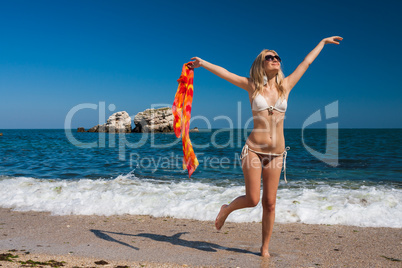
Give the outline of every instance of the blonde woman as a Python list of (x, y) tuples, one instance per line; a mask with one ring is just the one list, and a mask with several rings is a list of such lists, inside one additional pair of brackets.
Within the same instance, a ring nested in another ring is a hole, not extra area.
[(220, 230), (229, 214), (236, 210), (257, 205), (260, 199), (261, 174), (263, 183), (262, 206), (263, 210), (262, 221), (262, 238), (261, 255), (269, 258), (269, 244), (274, 224), (276, 199), (277, 191), (286, 150), (283, 130), (284, 116), (287, 106), (287, 100), (291, 91), (326, 44), (338, 44), (344, 38), (337, 36), (333, 36), (320, 41), (318, 45), (309, 53), (292, 74), (285, 78), (281, 68), (281, 57), (273, 50), (263, 50), (254, 61), (250, 70), (250, 78), (239, 76), (230, 72), (223, 68), (196, 57), (192, 58), (191, 68), (203, 67), (214, 74), (247, 91), (253, 114), (254, 127), (247, 140), (241, 154), (242, 166), (245, 182), (245, 195), (237, 197), (230, 204), (222, 206), (215, 222), (216, 229)]

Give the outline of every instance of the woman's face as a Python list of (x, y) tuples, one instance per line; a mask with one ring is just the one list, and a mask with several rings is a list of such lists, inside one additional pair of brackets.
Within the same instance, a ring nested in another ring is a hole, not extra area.
[[(271, 52), (267, 52), (264, 56), (264, 69), (266, 72), (279, 71), (281, 66), (281, 65), (280, 61), (276, 58), (277, 56), (275, 53)], [(268, 57), (267, 59), (267, 56), (271, 56), (273, 57)]]

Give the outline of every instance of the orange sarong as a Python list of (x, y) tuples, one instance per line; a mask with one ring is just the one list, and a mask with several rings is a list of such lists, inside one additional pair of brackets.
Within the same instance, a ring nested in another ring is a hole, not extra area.
[(190, 178), (192, 174), (195, 170), (199, 164), (191, 143), (189, 135), (191, 114), (192, 103), (193, 97), (193, 87), (194, 69), (187, 67), (190, 62), (183, 65), (181, 76), (178, 80), (179, 85), (177, 90), (172, 108), (172, 112), (174, 117), (174, 121), (173, 125), (175, 134), (178, 139), (182, 134), (183, 158), (183, 169), (187, 168), (189, 177)]

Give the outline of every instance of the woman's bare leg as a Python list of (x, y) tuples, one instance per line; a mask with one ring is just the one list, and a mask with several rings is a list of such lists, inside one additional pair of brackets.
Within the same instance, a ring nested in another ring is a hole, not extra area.
[(249, 150), (249, 154), (242, 160), (242, 167), (245, 180), (245, 184), (246, 194), (238, 197), (232, 201), (229, 205), (223, 205), (220, 210), (215, 222), (215, 226), (217, 230), (220, 230), (224, 224), (226, 219), (230, 213), (238, 209), (249, 207), (253, 207), (257, 205), (259, 201), (260, 197), (261, 175), (261, 171), (262, 167), (261, 162), (258, 156)]
[(264, 257), (269, 257), (269, 243), (271, 238), (275, 217), (276, 196), (281, 173), (283, 159), (281, 155), (277, 157), (270, 157), (264, 161), (271, 160), (267, 165), (263, 167), (263, 188), (262, 205), (263, 209), (262, 226), (262, 240), (261, 255)]

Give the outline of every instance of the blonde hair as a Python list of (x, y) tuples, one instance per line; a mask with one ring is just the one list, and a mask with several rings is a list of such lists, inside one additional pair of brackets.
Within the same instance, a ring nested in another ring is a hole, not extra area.
[[(265, 72), (263, 67), (265, 59), (265, 55), (267, 52), (271, 52), (278, 56), (280, 56), (273, 50), (264, 49), (261, 52), (256, 58), (253, 63), (250, 69), (250, 77), (254, 83), (255, 87), (252, 97), (253, 98), (258, 94), (262, 95), (264, 84), (264, 80)], [(279, 97), (283, 97), (285, 94), (285, 90), (282, 83), (284, 78), (284, 75), (282, 71), (282, 64), (276, 76), (276, 83), (279, 96)]]

